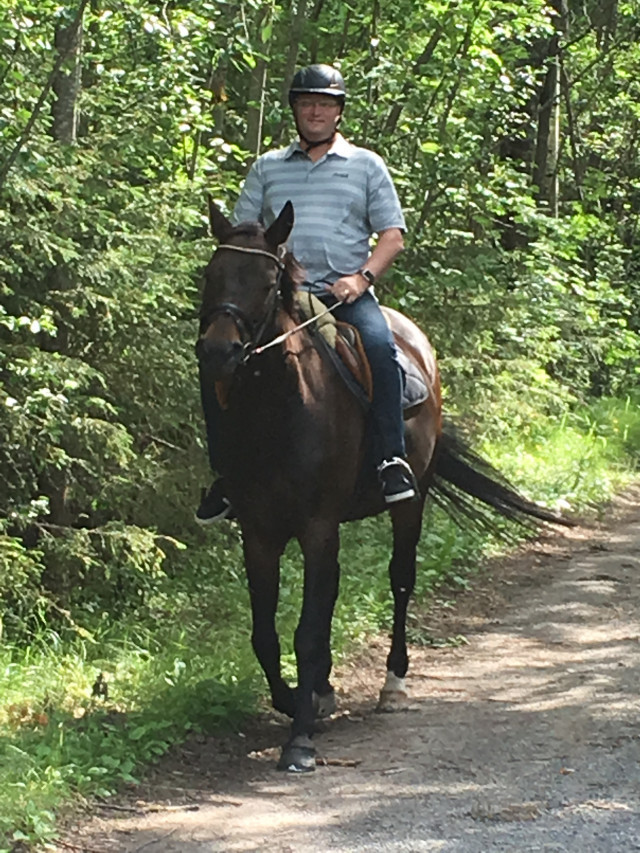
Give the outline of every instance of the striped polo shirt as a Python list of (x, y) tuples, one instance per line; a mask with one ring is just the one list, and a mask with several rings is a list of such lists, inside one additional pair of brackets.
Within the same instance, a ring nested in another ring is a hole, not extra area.
[(293, 203), (295, 218), (293, 229), (288, 241), (288, 247), (305, 269), (308, 289), (324, 293), (324, 283), (332, 283), (342, 276), (354, 273), (365, 265), (370, 252), (370, 237), (375, 233), (391, 228), (405, 229), (405, 222), (397, 194), (387, 167), (381, 157), (375, 152), (350, 144), (339, 134), (330, 150), (314, 164), (297, 141), (286, 148), (266, 153), (255, 161), (248, 174), (232, 216), (232, 222), (257, 221), (267, 228), (274, 221), (288, 199)]

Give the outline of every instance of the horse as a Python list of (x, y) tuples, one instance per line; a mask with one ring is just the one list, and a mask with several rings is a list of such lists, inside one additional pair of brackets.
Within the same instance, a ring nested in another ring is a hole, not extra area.
[[(267, 679), (273, 707), (291, 718), (291, 728), (277, 767), (294, 773), (315, 770), (314, 728), (316, 717), (328, 716), (335, 710), (330, 639), (332, 617), (339, 587), (339, 530), (342, 522), (390, 511), (393, 541), (389, 572), (393, 601), (393, 624), (386, 677), (380, 693), (379, 709), (394, 710), (407, 700), (405, 677), (408, 669), (406, 614), (416, 575), (416, 551), (421, 532), (424, 502), (430, 489), (459, 511), (472, 513), (467, 497), (477, 498), (508, 518), (559, 522), (558, 517), (524, 498), (496, 475), (496, 471), (443, 429), (441, 389), (436, 359), (427, 337), (407, 318), (392, 309), (384, 309), (396, 341), (422, 375), (428, 389), (426, 400), (412, 409), (405, 421), (408, 458), (419, 486), (419, 498), (385, 507), (373, 466), (368, 470), (366, 409), (322, 353), (312, 326), (303, 327), (293, 296), (304, 272), (284, 246), (295, 221), (290, 201), (267, 229), (253, 222), (234, 226), (209, 198), (211, 232), (219, 244), (205, 269), (197, 348), (205, 408), (208, 395), (216, 395), (223, 409), (220, 418), (221, 470), (241, 531), (252, 616), (252, 646)], [(297, 673), (296, 689), (286, 683), (281, 673), (279, 640), (275, 625), (279, 583), (279, 561), (287, 543), (294, 538), (299, 542), (304, 560), (303, 601), (294, 639)]]

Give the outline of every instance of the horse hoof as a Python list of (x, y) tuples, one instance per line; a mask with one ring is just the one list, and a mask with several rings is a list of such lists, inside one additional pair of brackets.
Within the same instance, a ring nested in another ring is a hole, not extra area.
[(319, 695), (314, 692), (313, 695), (313, 706), (316, 719), (323, 719), (328, 717), (335, 713), (337, 706), (335, 695), (333, 690), (324, 695)]
[(377, 712), (393, 712), (407, 709), (409, 702), (408, 694), (406, 690), (404, 677), (397, 676), (392, 670), (387, 670), (386, 679), (380, 693), (377, 708)]
[(392, 713), (397, 711), (406, 710), (409, 706), (409, 699), (408, 694), (404, 691), (394, 690), (387, 691), (383, 690), (380, 694), (377, 706), (376, 711), (382, 713)]
[(282, 748), (282, 753), (277, 765), (278, 770), (293, 773), (306, 773), (315, 771), (316, 765), (315, 749), (310, 739), (305, 736), (298, 736)]

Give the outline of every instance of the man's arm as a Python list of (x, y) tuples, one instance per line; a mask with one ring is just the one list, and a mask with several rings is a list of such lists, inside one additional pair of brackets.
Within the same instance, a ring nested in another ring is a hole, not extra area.
[(398, 228), (390, 228), (380, 233), (378, 241), (373, 250), (366, 264), (366, 268), (374, 274), (376, 278), (380, 278), (391, 266), (396, 257), (404, 250), (404, 243), (402, 230)]
[(242, 222), (258, 222), (264, 225), (262, 215), (263, 209), (264, 189), (261, 170), (259, 161), (254, 161), (248, 173), (233, 211), (231, 218), (233, 225)]
[[(380, 232), (378, 241), (367, 261), (365, 267), (372, 272), (378, 280), (391, 266), (394, 260), (404, 249), (403, 234), (401, 228), (390, 228)], [(328, 289), (337, 299), (349, 303), (353, 302), (369, 288), (369, 283), (359, 272), (351, 275), (344, 276), (339, 279)]]

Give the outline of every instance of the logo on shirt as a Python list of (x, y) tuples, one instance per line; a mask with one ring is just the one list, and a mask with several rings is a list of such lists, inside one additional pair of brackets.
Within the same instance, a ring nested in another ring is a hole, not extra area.
[(332, 173), (332, 175), (337, 177), (344, 178), (348, 178), (349, 176), (348, 172), (337, 172), (337, 171)]

